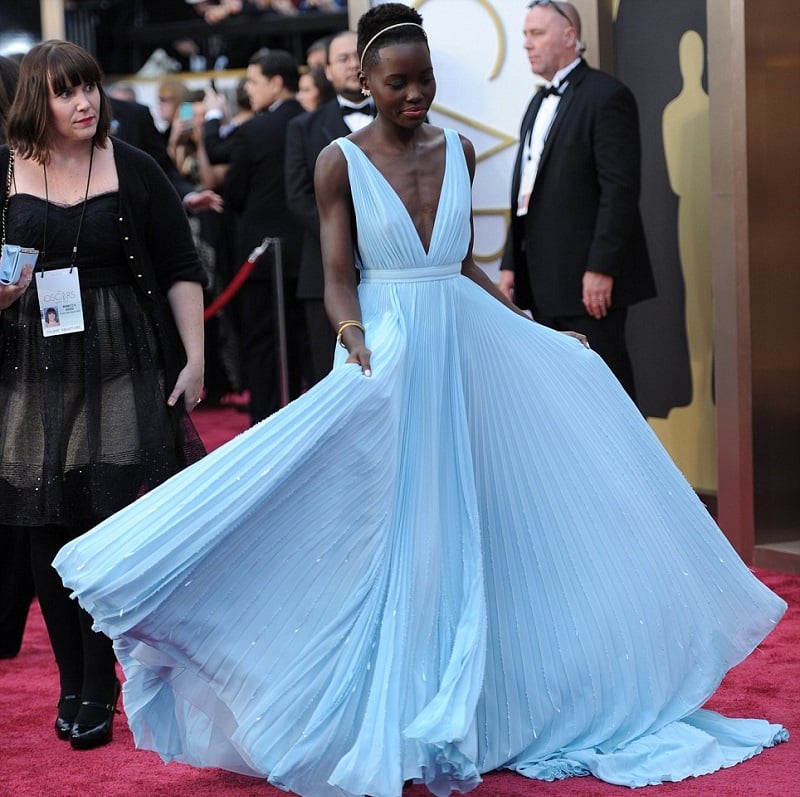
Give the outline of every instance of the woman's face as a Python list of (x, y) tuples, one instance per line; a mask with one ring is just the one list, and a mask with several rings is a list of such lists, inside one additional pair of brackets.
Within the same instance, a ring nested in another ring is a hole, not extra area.
[(167, 91), (163, 90), (158, 93), (158, 113), (161, 119), (167, 122), (171, 122), (176, 115), (179, 104), (177, 98)]
[(423, 124), (436, 92), (436, 82), (427, 45), (422, 41), (390, 45), (380, 48), (378, 62), (367, 69), (364, 83), (371, 92), (376, 106), (382, 116), (404, 127), (415, 127)]
[(83, 83), (69, 87), (57, 95), (51, 87), (49, 106), (54, 138), (66, 140), (91, 140), (96, 133), (101, 104), (101, 95), (97, 85), (92, 83)]
[(311, 74), (305, 73), (299, 77), (299, 86), (297, 94), (297, 99), (306, 111), (313, 111), (318, 107), (320, 94), (319, 90)]

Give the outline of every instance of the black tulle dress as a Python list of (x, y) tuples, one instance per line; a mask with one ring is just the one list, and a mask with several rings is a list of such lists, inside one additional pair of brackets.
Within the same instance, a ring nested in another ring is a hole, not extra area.
[[(85, 331), (45, 338), (42, 333), (39, 305), (34, 283), (16, 303), (0, 313), (0, 524), (34, 526), (52, 524), (85, 529), (106, 518), (205, 453), (185, 410), (167, 408), (166, 397), (173, 384), (164, 376), (165, 346), (180, 346), (179, 341), (165, 341), (158, 315), (168, 313), (166, 301), (144, 300), (128, 269), (118, 229), (119, 195), (113, 192), (88, 198), (77, 253)], [(48, 204), (46, 262), (40, 256), (36, 269), (68, 267), (83, 205), (63, 206)], [(6, 240), (41, 249), (46, 202), (40, 198), (23, 194), (10, 197)]]

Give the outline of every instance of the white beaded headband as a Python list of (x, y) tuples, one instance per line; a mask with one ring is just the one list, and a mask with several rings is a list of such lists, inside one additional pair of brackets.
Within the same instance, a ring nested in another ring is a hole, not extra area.
[(360, 60), (360, 69), (363, 73), (364, 58), (369, 48), (375, 41), (377, 39), (385, 33), (393, 29), (405, 26), (413, 26), (419, 28), (427, 38), (423, 27), (417, 23), (411, 22), (401, 22), (388, 26), (377, 33), (368, 41), (363, 50)]

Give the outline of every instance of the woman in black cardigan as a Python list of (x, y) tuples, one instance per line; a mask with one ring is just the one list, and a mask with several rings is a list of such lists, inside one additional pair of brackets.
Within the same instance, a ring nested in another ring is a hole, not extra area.
[[(8, 147), (0, 148), (5, 242), (39, 250), (34, 273), (27, 267), (16, 284), (0, 287), (0, 514), (4, 527), (25, 527), (29, 530), (36, 589), (59, 669), (60, 685), (55, 735), (80, 750), (109, 743), (119, 688), (111, 642), (91, 629), (91, 619), (70, 597), (50, 563), (59, 548), (205, 453), (188, 414), (200, 400), (203, 384), (202, 271), (180, 198), (153, 159), (108, 135), (111, 115), (98, 64), (88, 52), (69, 42), (51, 41), (36, 45), (22, 60), (18, 93), (8, 115)], [(42, 315), (49, 306), (58, 309), (60, 326), (47, 328)]]

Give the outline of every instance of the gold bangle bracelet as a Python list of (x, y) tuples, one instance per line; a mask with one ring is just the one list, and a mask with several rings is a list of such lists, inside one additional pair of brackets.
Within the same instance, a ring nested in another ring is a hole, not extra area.
[(362, 323), (356, 320), (347, 320), (340, 323), (338, 329), (336, 339), (337, 343), (344, 348), (347, 348), (342, 339), (342, 336), (345, 329), (349, 327), (357, 327), (365, 335), (365, 329)]

